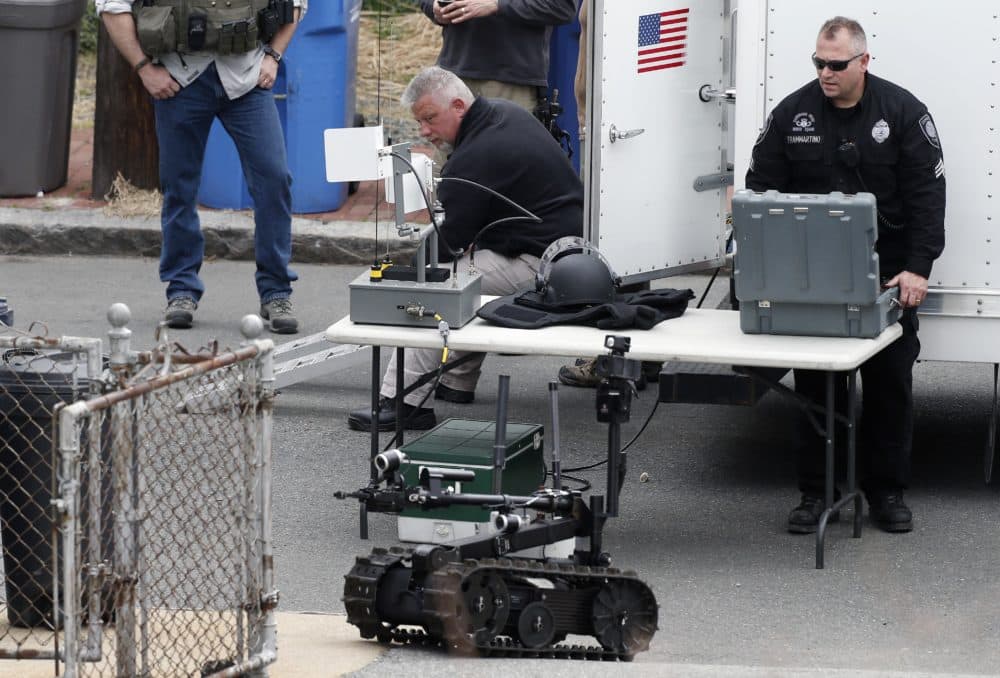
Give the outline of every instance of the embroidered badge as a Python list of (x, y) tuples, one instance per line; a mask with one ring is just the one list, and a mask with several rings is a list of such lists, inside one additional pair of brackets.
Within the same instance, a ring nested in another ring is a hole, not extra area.
[(764, 126), (761, 130), (754, 145), (756, 146), (762, 143), (767, 134), (770, 129), (773, 118), (773, 114), (769, 114), (765, 122)]
[(890, 129), (888, 124), (884, 119), (880, 119), (873, 127), (871, 133), (874, 140), (880, 144), (886, 141), (890, 135)]
[(793, 127), (792, 132), (815, 132), (815, 118), (811, 113), (805, 112), (799, 112), (793, 119), (792, 125)]
[(939, 139), (937, 135), (936, 128), (929, 114), (925, 113), (920, 119), (918, 124), (927, 141), (934, 147), (939, 149), (941, 148)]

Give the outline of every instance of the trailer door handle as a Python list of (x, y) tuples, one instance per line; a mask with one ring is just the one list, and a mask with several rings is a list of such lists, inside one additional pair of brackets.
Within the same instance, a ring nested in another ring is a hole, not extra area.
[(736, 99), (736, 92), (735, 88), (729, 88), (722, 90), (712, 89), (710, 84), (704, 84), (699, 90), (698, 95), (700, 100), (704, 102), (709, 102), (713, 100), (723, 101), (729, 103), (735, 103)]
[(641, 128), (626, 130), (619, 130), (613, 123), (610, 128), (609, 136), (612, 144), (619, 140), (624, 140), (638, 136), (644, 133), (645, 129)]

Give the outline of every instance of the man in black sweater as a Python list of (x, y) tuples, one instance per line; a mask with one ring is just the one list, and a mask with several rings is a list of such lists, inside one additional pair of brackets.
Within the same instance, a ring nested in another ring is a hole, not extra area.
[[(420, 126), (420, 135), (450, 156), (441, 171), (442, 180), (438, 195), (446, 214), (439, 245), (439, 260), (450, 261), (457, 257), (458, 270), (468, 270), (468, 250), (475, 247), (475, 268), (482, 276), (482, 293), (490, 295), (507, 295), (533, 285), (543, 251), (550, 243), (564, 236), (582, 236), (583, 186), (562, 149), (539, 121), (511, 102), (477, 98), (457, 75), (438, 67), (430, 67), (414, 77), (401, 98), (403, 105), (409, 107)], [(439, 399), (463, 403), (472, 402), (484, 353), (445, 373), (434, 395)], [(405, 427), (423, 431), (437, 424), (433, 408), (419, 407), (431, 387), (429, 383), (404, 397)], [(422, 375), (438, 368), (440, 350), (406, 349), (404, 363), (406, 385), (412, 384)], [(380, 390), (383, 401), (378, 423), (379, 430), (394, 430), (396, 424), (395, 397), (396, 357), (392, 357)], [(488, 225), (510, 217), (522, 217), (524, 213), (489, 192), (462, 182), (446, 180), (450, 177), (473, 181), (493, 190), (541, 218), (540, 224), (523, 219)], [(371, 430), (371, 410), (366, 407), (349, 413), (348, 424), (354, 430)], [(450, 352), (449, 360), (457, 360), (463, 352)]]

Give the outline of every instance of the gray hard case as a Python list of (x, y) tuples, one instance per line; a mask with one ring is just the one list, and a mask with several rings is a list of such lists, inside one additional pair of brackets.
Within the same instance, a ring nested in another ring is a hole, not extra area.
[(878, 230), (875, 197), (869, 193), (847, 195), (837, 192), (827, 195), (805, 194), (785, 194), (774, 191), (760, 193), (744, 190), (736, 193), (733, 199), (733, 223), (736, 246), (734, 275), (736, 295), (740, 303), (741, 330), (746, 333), (828, 336), (873, 337), (899, 318), (896, 289), (882, 291), (880, 283), (878, 254), (874, 251)]

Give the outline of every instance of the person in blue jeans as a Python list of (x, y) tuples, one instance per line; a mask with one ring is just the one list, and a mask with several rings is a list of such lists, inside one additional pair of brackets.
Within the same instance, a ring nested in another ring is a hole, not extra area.
[(116, 48), (132, 67), (154, 100), (162, 195), (160, 279), (167, 284), (164, 320), (170, 328), (190, 328), (205, 286), (199, 276), (205, 247), (197, 210), (197, 198), (206, 146), (213, 119), (218, 118), (235, 142), (248, 188), (254, 203), (256, 280), (261, 315), (274, 333), (297, 333), (298, 325), (290, 297), (297, 276), (291, 269), (291, 181), (281, 125), (272, 92), (281, 59), (307, 6), (307, 0), (229, 0), (221, 11), (209, 0), (159, 1), (103, 0), (96, 0), (96, 8)]

